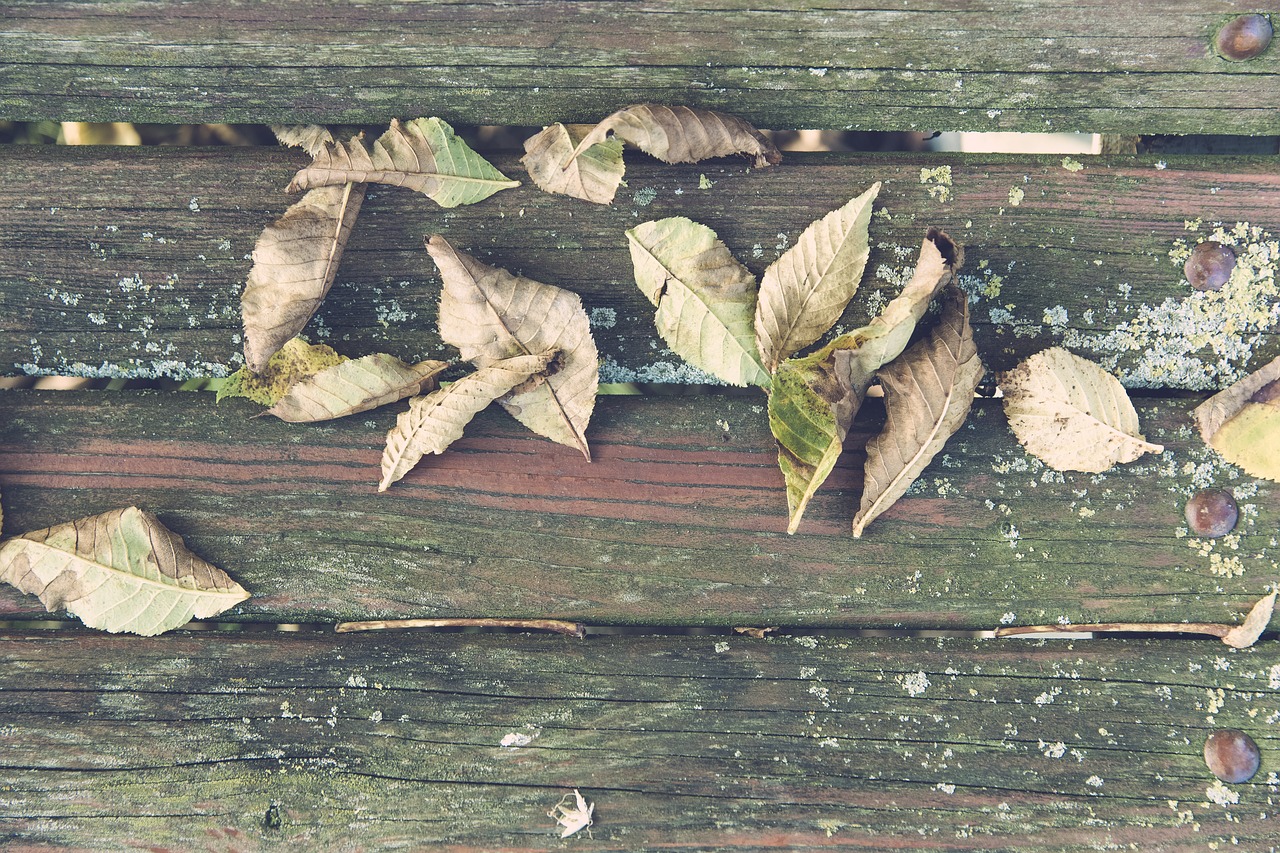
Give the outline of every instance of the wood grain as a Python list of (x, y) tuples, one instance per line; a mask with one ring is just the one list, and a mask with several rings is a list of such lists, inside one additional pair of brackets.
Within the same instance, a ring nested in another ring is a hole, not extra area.
[[(1237, 622), (1278, 577), (1275, 531), (1280, 524), (1274, 485), (1242, 476), (1206, 448), (1189, 421), (1196, 400), (1137, 401), (1143, 433), (1168, 451), (1100, 476), (1048, 471), (1018, 447), (996, 402), (983, 400), (909, 493), (854, 541), (850, 528), (861, 482), (862, 452), (851, 450), (813, 501), (798, 534), (787, 536), (785, 498), (761, 395), (602, 398), (588, 433), (594, 461), (531, 434), (496, 409), (482, 414), (448, 453), (429, 459), (385, 493), (376, 493), (380, 453), (399, 406), (314, 426), (248, 419), (259, 407), (235, 399), (216, 406), (208, 393), (11, 391), (0, 402), (0, 475), (6, 532), (35, 529), (133, 503), (157, 513), (196, 553), (225, 570), (255, 596), (219, 619), (305, 622), (454, 617), (557, 618), (593, 625), (776, 625), (988, 629), (1004, 624), (1137, 621)], [(1211, 484), (1237, 488), (1243, 508), (1239, 537), (1206, 545), (1185, 537), (1184, 502), (1195, 489)], [(4, 590), (0, 610), (18, 616), (37, 616), (39, 602)], [(884, 409), (869, 403), (851, 438), (859, 447), (877, 427)]]
[(594, 122), (626, 104), (650, 100), (736, 112), (761, 127), (897, 130), (995, 130), (1142, 133), (1276, 133), (1280, 125), (1280, 56), (1274, 48), (1249, 62), (1225, 62), (1210, 47), (1219, 26), (1254, 7), (1224, 0), (1181, 0), (1156, 4), (965, 2), (928, 0), (892, 10), (873, 2), (832, 4), (716, 2), (534, 1), (510, 5), (469, 2), (345, 3), (334, 0), (310, 4), (304, 16), (285, 0), (232, 7), (209, 0), (137, 3), (8, 1), (0, 41), (0, 118), (147, 122), (374, 123), (417, 115), (429, 104), (452, 123), (545, 125), (554, 121)]
[[(422, 246), (424, 234), (439, 233), (482, 260), (579, 293), (592, 316), (607, 381), (697, 381), (654, 334), (652, 307), (635, 286), (623, 231), (641, 221), (682, 214), (709, 225), (757, 276), (811, 223), (878, 180), (885, 182), (871, 227), (873, 250), (865, 283), (841, 322), (845, 329), (860, 324), (897, 292), (929, 225), (941, 226), (967, 247), (962, 282), (975, 298), (971, 308), (979, 351), (989, 368), (1002, 370), (1051, 343), (1066, 343), (1078, 354), (1101, 360), (1134, 386), (1214, 388), (1280, 354), (1271, 295), (1196, 319), (1179, 262), (1168, 256), (1180, 241), (1201, 239), (1219, 223), (1247, 222), (1263, 231), (1255, 243), (1264, 249), (1280, 235), (1280, 173), (1273, 158), (1077, 158), (1064, 169), (1064, 158), (984, 155), (789, 155), (779, 167), (755, 171), (734, 160), (674, 168), (629, 152), (628, 184), (612, 208), (549, 195), (527, 184), (474, 206), (446, 212), (408, 191), (371, 190), (327, 302), (306, 332), (353, 357), (381, 350), (412, 360), (453, 355), (434, 332), (441, 283)], [(223, 373), (241, 357), (239, 298), (257, 236), (292, 200), (281, 191), (306, 156), (279, 150), (68, 149), (48, 146), (8, 149), (0, 165), (0, 371), (109, 376), (193, 376)], [(496, 163), (508, 176), (527, 177), (513, 156), (496, 156)], [(1127, 324), (1145, 324), (1147, 331), (1134, 337), (1118, 333)], [(1222, 357), (1208, 347), (1226, 341), (1231, 351)], [(715, 182), (710, 190), (699, 189), (701, 175)]]
[[(516, 636), (178, 635), (148, 640), (74, 635), (9, 635), (0, 638), (1, 837), (11, 850), (69, 846), (81, 849), (563, 850), (548, 809), (575, 787), (595, 806), (593, 833), (569, 842), (601, 849), (794, 850), (1081, 850), (1106, 848), (1273, 850), (1277, 695), (1267, 687), (1280, 661), (1273, 644), (1238, 653), (1197, 642), (880, 640), (714, 637), (589, 637), (586, 641)], [(1251, 783), (1219, 787), (1203, 763), (1206, 734), (1223, 725), (1244, 729), (1262, 747), (1262, 770)]]

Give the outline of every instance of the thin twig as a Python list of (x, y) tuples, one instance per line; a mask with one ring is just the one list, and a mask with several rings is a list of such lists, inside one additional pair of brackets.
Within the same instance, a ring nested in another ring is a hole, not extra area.
[(1077, 624), (1072, 623), (1020, 626), (1005, 626), (995, 629), (996, 638), (1023, 635), (1070, 632), (1132, 632), (1155, 633), (1182, 633), (1205, 634), (1223, 639), (1230, 631), (1232, 626), (1210, 623), (1111, 623)]
[(437, 619), (408, 619), (341, 622), (334, 629), (339, 633), (378, 630), (394, 630), (420, 628), (507, 628), (538, 631), (547, 631), (581, 639), (585, 637), (586, 625), (570, 621), (550, 619), (457, 618), (441, 618)]

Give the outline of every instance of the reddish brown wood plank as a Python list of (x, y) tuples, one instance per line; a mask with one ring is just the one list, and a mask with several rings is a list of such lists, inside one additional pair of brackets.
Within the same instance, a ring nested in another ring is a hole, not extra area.
[[(256, 408), (239, 400), (215, 406), (211, 394), (114, 392), (7, 392), (0, 407), (0, 475), (7, 533), (42, 527), (132, 503), (153, 510), (198, 553), (227, 570), (256, 596), (227, 617), (252, 620), (331, 621), (392, 617), (482, 616), (563, 618), (587, 623), (839, 625), (877, 627), (992, 628), (1005, 622), (1236, 621), (1277, 577), (1275, 489), (1218, 461), (1189, 427), (1192, 401), (1142, 402), (1139, 409), (1147, 438), (1166, 444), (1167, 452), (1101, 476), (1050, 472), (1018, 448), (996, 403), (984, 401), (913, 490), (855, 541), (849, 531), (860, 484), (860, 453), (851, 452), (812, 503), (798, 535), (786, 536), (785, 500), (761, 397), (602, 398), (589, 432), (595, 462), (526, 432), (501, 412), (482, 414), (455, 448), (424, 463), (385, 493), (376, 493), (378, 459), (396, 408), (311, 427), (247, 418)], [(1236, 487), (1244, 509), (1239, 539), (1219, 540), (1203, 553), (1185, 535), (1182, 505), (1192, 490), (1209, 484)], [(36, 600), (5, 591), (0, 608), (15, 615), (35, 615)], [(859, 443), (878, 425), (873, 404), (852, 439)]]

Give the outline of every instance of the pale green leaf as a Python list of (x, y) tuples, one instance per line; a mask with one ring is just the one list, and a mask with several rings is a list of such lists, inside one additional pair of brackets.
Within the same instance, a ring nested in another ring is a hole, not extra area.
[(508, 179), (456, 136), (451, 126), (442, 120), (434, 117), (415, 119), (403, 125), (393, 119), (389, 128), (368, 151), (358, 136), (346, 144), (335, 143), (324, 146), (312, 164), (298, 172), (289, 187), (289, 191), (352, 182), (380, 183), (406, 187), (421, 192), (446, 208), (478, 202), (503, 189), (519, 186), (519, 182)]
[(1193, 413), (1203, 439), (1228, 461), (1239, 466), (1252, 476), (1280, 481), (1280, 357), (1202, 403)]
[(528, 388), (517, 388), (499, 400), (499, 404), (529, 429), (554, 441), (575, 448), (591, 459), (585, 433), (593, 411), (598, 387), (599, 356), (580, 297), (568, 290), (534, 281), (485, 264), (456, 249), (441, 236), (433, 236), (426, 246), (441, 273), (443, 285), (438, 328), (443, 339), (460, 350), (463, 358), (481, 368), (503, 358), (552, 351), (559, 352), (553, 373), (544, 381)]
[(862, 503), (853, 523), (853, 537), (859, 538), (867, 525), (902, 496), (967, 417), (984, 370), (973, 341), (965, 295), (954, 283), (947, 287), (942, 315), (927, 337), (917, 342), (877, 373), (885, 395), (886, 421), (881, 431), (867, 444)]
[(768, 408), (770, 425), (779, 448), (779, 463), (786, 485), (790, 520), (788, 532), (795, 533), (810, 499), (831, 472), (841, 452), (846, 434), (877, 370), (898, 356), (908, 344), (915, 326), (940, 288), (953, 279), (963, 260), (963, 249), (938, 229), (929, 229), (912, 279), (880, 315), (863, 328), (841, 335), (813, 354), (783, 361), (774, 375)]
[(655, 327), (671, 349), (684, 360), (732, 385), (759, 385), (767, 388), (771, 380), (760, 361), (754, 338), (755, 278), (732, 255), (711, 229), (681, 216), (643, 223), (627, 232), (637, 286), (656, 307)]
[(587, 129), (580, 125), (567, 126), (556, 122), (523, 143), (526, 153), (522, 160), (536, 186), (547, 192), (562, 194), (600, 204), (611, 203), (626, 171), (622, 154), (623, 144), (620, 139), (607, 139), (587, 148), (562, 169), (562, 163), (573, 154), (575, 143), (584, 137)]
[(864, 193), (811, 224), (800, 236), (795, 244), (767, 269), (761, 281), (754, 322), (757, 346), (765, 368), (774, 373), (781, 361), (816, 341), (834, 325), (857, 290), (869, 255), (868, 229), (874, 201), (882, 184), (876, 183)]
[(381, 465), (382, 475), (378, 489), (383, 492), (393, 483), (401, 479), (428, 453), (439, 454), (462, 435), (465, 427), (473, 417), (492, 402), (546, 369), (555, 353), (544, 353), (536, 355), (522, 355), (497, 361), (462, 378), (446, 387), (410, 401), (409, 409), (399, 416), (395, 427), (388, 433)]
[(377, 353), (330, 366), (298, 381), (266, 413), (289, 422), (314, 422), (338, 418), (361, 412), (433, 390), (436, 384), (435, 377), (449, 366), (445, 361), (425, 361), (411, 366), (388, 354)]
[(216, 395), (217, 402), (229, 397), (243, 397), (266, 406), (274, 406), (295, 383), (324, 369), (348, 360), (326, 345), (311, 345), (301, 338), (293, 338), (288, 341), (268, 360), (264, 369), (256, 374), (246, 366), (239, 369), (224, 380)]
[(258, 239), (253, 252), (253, 263), (242, 298), (242, 311), (245, 330), (244, 349), (246, 363), (252, 371), (262, 372), (268, 360), (286, 342), (300, 333), (323, 301), (332, 285), (344, 249), (365, 196), (365, 184), (347, 184), (311, 189), (278, 220), (265, 228)]
[(11, 538), (0, 545), (0, 579), (27, 593), (38, 595), (50, 612), (65, 608), (91, 627), (110, 631), (153, 635), (175, 628), (194, 618), (207, 619), (248, 598), (249, 594), (220, 570), (196, 556), (152, 514), (131, 506)]
[(1116, 464), (1134, 461), (1145, 453), (1163, 451), (1163, 447), (1146, 441), (1140, 430), (1137, 413), (1120, 381), (1097, 365), (1056, 346), (1029, 357), (1013, 369), (1001, 375), (999, 381), (1006, 417), (1020, 444), (1047, 465), (1060, 471), (1104, 472)]

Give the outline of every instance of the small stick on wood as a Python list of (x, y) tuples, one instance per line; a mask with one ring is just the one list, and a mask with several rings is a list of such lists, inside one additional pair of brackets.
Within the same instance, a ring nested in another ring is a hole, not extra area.
[(339, 623), (334, 630), (339, 633), (378, 630), (393, 630), (419, 628), (465, 628), (470, 627), (493, 628), (508, 628), (551, 632), (582, 639), (586, 634), (586, 626), (581, 623), (562, 620), (548, 619), (457, 618), (441, 618), (437, 619), (408, 619), (360, 621)]
[(1273, 592), (1255, 603), (1241, 624), (1236, 626), (1213, 623), (1111, 623), (1016, 626), (996, 628), (994, 634), (996, 638), (1023, 635), (1066, 632), (1132, 632), (1155, 633), (1186, 633), (1203, 634), (1219, 638), (1222, 642), (1235, 648), (1245, 648), (1254, 644), (1266, 628), (1272, 616), (1278, 593)]

